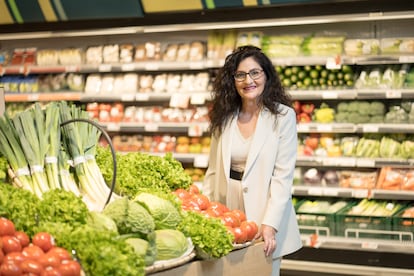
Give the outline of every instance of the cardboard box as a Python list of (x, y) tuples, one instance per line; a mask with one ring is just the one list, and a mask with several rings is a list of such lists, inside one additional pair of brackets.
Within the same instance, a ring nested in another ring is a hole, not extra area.
[(174, 276), (178, 275), (183, 276), (194, 276), (198, 275), (202, 276), (204, 275), (208, 276), (212, 275), (217, 276), (254, 276), (258, 275), (262, 276), (271, 275), (272, 261), (270, 257), (266, 258), (263, 251), (263, 242), (258, 242), (245, 248), (233, 251), (226, 256), (215, 260), (192, 261), (181, 266), (152, 274), (150, 275), (159, 276)]

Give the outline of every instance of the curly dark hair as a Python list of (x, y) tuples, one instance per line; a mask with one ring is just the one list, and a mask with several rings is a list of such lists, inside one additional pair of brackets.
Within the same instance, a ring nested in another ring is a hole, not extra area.
[(260, 48), (250, 45), (239, 47), (226, 57), (224, 66), (221, 67), (213, 83), (213, 90), (212, 107), (209, 111), (210, 127), (210, 133), (220, 136), (225, 126), (232, 117), (240, 110), (242, 103), (241, 98), (236, 89), (235, 84), (234, 75), (241, 61), (249, 57), (251, 57), (259, 64), (266, 74), (267, 79), (264, 90), (258, 100), (259, 105), (268, 109), (271, 113), (276, 114), (280, 113), (279, 108), (280, 103), (292, 107), (292, 100), (289, 94), (285, 90), (282, 85), (279, 77), (270, 59), (262, 52)]

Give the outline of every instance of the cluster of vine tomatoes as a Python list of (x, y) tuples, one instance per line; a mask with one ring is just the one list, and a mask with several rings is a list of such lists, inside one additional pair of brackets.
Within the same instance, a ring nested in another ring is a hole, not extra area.
[(73, 259), (71, 254), (64, 248), (56, 246), (53, 236), (46, 232), (39, 232), (33, 235), (31, 239), (24, 231), (16, 231), (14, 223), (7, 218), (1, 217), (0, 222), (0, 276), (19, 276), (23, 275), (38, 276), (77, 276), (81, 275), (81, 267), (79, 263)]
[(189, 210), (199, 212), (210, 218), (215, 218), (220, 219), (234, 238), (233, 243), (240, 244), (254, 240), (258, 232), (258, 225), (253, 221), (247, 220), (246, 215), (243, 211), (235, 209), (231, 210), (226, 206), (219, 202), (209, 200), (207, 196), (203, 195), (195, 184), (192, 184), (188, 191), (184, 189), (178, 189), (173, 192), (181, 201), (182, 210)]

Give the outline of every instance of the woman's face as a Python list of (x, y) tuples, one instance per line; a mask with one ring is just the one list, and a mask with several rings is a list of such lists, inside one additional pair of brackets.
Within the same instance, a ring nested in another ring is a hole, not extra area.
[(263, 93), (265, 85), (266, 79), (266, 75), (261, 67), (252, 57), (248, 57), (240, 62), (235, 73), (235, 80), (234, 78), (236, 88), (243, 101), (244, 100), (254, 100)]

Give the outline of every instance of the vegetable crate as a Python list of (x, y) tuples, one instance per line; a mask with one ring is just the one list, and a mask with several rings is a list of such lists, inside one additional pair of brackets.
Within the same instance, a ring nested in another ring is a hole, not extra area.
[(357, 215), (352, 215), (346, 214), (352, 206), (348, 206), (336, 214), (336, 236), (343, 236), (353, 238), (363, 238), (386, 239), (393, 239), (394, 237), (392, 230), (392, 218), (390, 217), (377, 216)]
[(413, 207), (408, 207), (401, 210), (394, 215), (392, 219), (392, 229), (396, 234), (396, 240), (397, 238), (403, 241), (408, 241), (413, 242), (414, 240), (414, 217), (412, 216), (406, 216), (407, 212), (413, 209)]
[(332, 213), (320, 211), (299, 211), (300, 204), (301, 205), (307, 201), (303, 200), (298, 203), (295, 207), (297, 211), (296, 210), (296, 215), (298, 223), (300, 228), (300, 232), (303, 234), (311, 234), (315, 233), (319, 235), (326, 236), (335, 235), (336, 231), (336, 227), (335, 212), (330, 212)]

